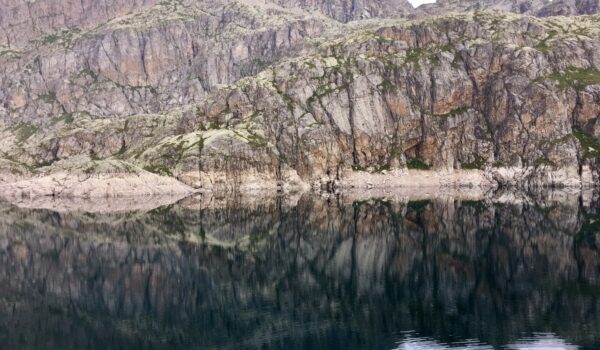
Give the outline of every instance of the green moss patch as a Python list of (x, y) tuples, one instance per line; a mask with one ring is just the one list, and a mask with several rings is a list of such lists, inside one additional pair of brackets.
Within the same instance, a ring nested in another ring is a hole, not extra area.
[(28, 123), (20, 123), (10, 129), (15, 133), (16, 139), (18, 144), (22, 144), (26, 141), (38, 131), (38, 127), (32, 124)]
[(547, 79), (555, 80), (559, 83), (559, 87), (563, 89), (573, 88), (577, 91), (583, 90), (586, 86), (591, 85), (600, 84), (600, 70), (589, 68), (580, 68), (570, 67), (564, 72), (555, 72), (548, 76)]
[(430, 170), (431, 168), (431, 166), (427, 164), (422, 160), (418, 158), (416, 158), (409, 160), (406, 164), (408, 168), (409, 169), (426, 170)]
[(49, 104), (55, 103), (57, 99), (56, 94), (54, 91), (48, 91), (47, 93), (39, 96), (39, 100), (40, 99)]
[(434, 116), (444, 118), (453, 117), (462, 114), (466, 113), (469, 109), (469, 107), (467, 106), (462, 106), (457, 108), (456, 108), (447, 113), (443, 114), (434, 114)]
[(600, 143), (592, 136), (585, 133), (579, 129), (573, 129), (573, 135), (577, 138), (581, 145), (583, 150), (583, 158), (600, 158)]
[(464, 169), (469, 170), (482, 169), (484, 166), (486, 162), (484, 158), (478, 155), (474, 155), (474, 160), (471, 162), (461, 163), (461, 168)]
[(536, 45), (533, 47), (543, 52), (547, 52), (549, 49), (548, 42), (558, 34), (559, 33), (555, 30), (550, 30), (547, 36), (543, 39)]

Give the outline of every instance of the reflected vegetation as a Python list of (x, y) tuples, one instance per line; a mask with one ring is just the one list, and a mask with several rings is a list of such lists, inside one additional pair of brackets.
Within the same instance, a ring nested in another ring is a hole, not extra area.
[(10, 204), (0, 204), (0, 343), (11, 349), (340, 349), (519, 348), (551, 343), (560, 348), (594, 348), (600, 341), (600, 200), (591, 193), (547, 193), (535, 195), (497, 194), (481, 198), (454, 195), (429, 198), (399, 195), (345, 195), (223, 199), (192, 197), (162, 207), (112, 213), (21, 208)]

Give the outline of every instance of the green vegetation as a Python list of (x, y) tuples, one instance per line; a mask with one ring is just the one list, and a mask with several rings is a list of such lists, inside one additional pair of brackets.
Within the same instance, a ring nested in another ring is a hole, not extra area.
[(143, 168), (145, 170), (152, 173), (160, 175), (168, 176), (172, 176), (172, 172), (170, 170), (167, 166), (163, 165), (151, 164), (153, 165), (148, 165)]
[(352, 165), (352, 167), (353, 171), (366, 171), (366, 168), (360, 165), (356, 164), (354, 165)]
[[(373, 168), (367, 168), (367, 167), (356, 164), (352, 165), (352, 170), (355, 171), (360, 171), (365, 172), (369, 171), (371, 173), (382, 173), (382, 172), (391, 170), (391, 165), (388, 163), (384, 163), (386, 164), (376, 166)], [(372, 169), (373, 170), (368, 170), (368, 169)]]
[(28, 123), (20, 123), (10, 129), (15, 133), (16, 139), (18, 144), (21, 144), (28, 140), (28, 139), (38, 131), (38, 127), (32, 124)]
[(557, 35), (559, 33), (555, 30), (551, 30), (547, 33), (549, 34), (536, 45), (533, 47), (543, 52), (547, 52), (549, 49), (547, 42)]
[(80, 71), (78, 75), (81, 77), (88, 76), (94, 81), (98, 81), (98, 77), (96, 73), (90, 69), (89, 68), (85, 68)]
[(428, 206), (432, 202), (429, 200), (418, 200), (416, 201), (409, 201), (407, 205), (407, 208), (419, 212), (421, 211)]
[(406, 164), (408, 168), (409, 169), (428, 170), (432, 169), (431, 168), (431, 166), (427, 164), (422, 160), (418, 158), (416, 158), (409, 160)]
[(21, 57), (22, 53), (19, 51), (18, 51), (11, 49), (5, 49), (1, 47), (0, 48), (0, 57), (19, 58)]
[(293, 113), (294, 109), (294, 102), (293, 100), (288, 94), (280, 92), (280, 94), (282, 97), (282, 98), (286, 104), (288, 111), (290, 111), (290, 113)]
[(115, 156), (119, 157), (123, 155), (124, 155), (127, 150), (127, 147), (125, 143), (123, 143), (121, 147), (115, 155)]
[(386, 92), (393, 91), (396, 87), (396, 85), (394, 83), (387, 79), (384, 79), (378, 86), (379, 90)]
[(374, 172), (377, 173), (381, 173), (385, 171), (389, 171), (391, 169), (391, 165), (388, 163), (381, 165), (375, 168)]
[(456, 49), (454, 44), (449, 43), (439, 46), (430, 46), (426, 48), (412, 48), (407, 50), (405, 59), (405, 63), (410, 64), (414, 64), (416, 68), (419, 68), (420, 66), (419, 62), (423, 59), (427, 59), (435, 63), (440, 62), (437, 54), (441, 52), (452, 51)]
[(573, 135), (577, 138), (581, 145), (583, 150), (583, 154), (584, 158), (600, 158), (600, 143), (592, 136), (585, 133), (579, 129), (573, 129)]
[[(179, 135), (172, 138), (173, 141), (165, 142), (152, 151), (155, 156), (154, 156), (144, 168), (146, 171), (161, 175), (173, 176), (172, 170), (183, 160), (191, 156), (200, 156), (204, 146), (204, 138), (198, 133), (191, 135)], [(194, 148), (198, 151), (191, 154), (186, 153)], [(202, 167), (200, 163), (198, 167)]]
[(221, 129), (221, 128), (220, 124), (216, 121), (211, 121), (208, 126), (208, 129), (211, 130), (217, 130)]
[(469, 107), (467, 106), (463, 106), (456, 108), (445, 114), (434, 114), (434, 116), (442, 118), (446, 118), (451, 117), (465, 113), (469, 110)]
[(218, 121), (214, 120), (212, 120), (206, 124), (204, 122), (200, 122), (199, 129), (203, 131), (212, 130), (220, 130), (221, 128), (221, 126)]
[(331, 83), (326, 83), (328, 84), (323, 84), (317, 87), (317, 88), (313, 94), (306, 100), (307, 104), (311, 104), (315, 102), (322, 97), (337, 91), (343, 90), (345, 86), (335, 86), (335, 84)]
[(420, 67), (419, 62), (422, 58), (426, 57), (430, 53), (426, 50), (421, 48), (413, 48), (415, 49), (411, 49), (407, 50), (406, 55), (405, 62), (407, 63), (414, 64), (417, 68)]
[(535, 166), (555, 166), (555, 163), (550, 160), (546, 157), (544, 157), (537, 159), (535, 162)]
[(43, 38), (42, 41), (45, 44), (51, 44), (55, 43), (59, 39), (58, 35), (54, 34), (50, 34), (52, 35), (48, 35)]
[(49, 91), (45, 94), (39, 96), (40, 99), (49, 104), (55, 103), (57, 99), (55, 91), (51, 91), (53, 90)]
[(477, 155), (474, 155), (474, 160), (471, 162), (461, 163), (461, 168), (464, 169), (469, 170), (482, 169), (484, 166), (486, 162), (484, 158), (479, 155), (475, 154)]
[(66, 28), (59, 32), (47, 35), (38, 39), (32, 40), (32, 43), (36, 44), (47, 45), (57, 44), (61, 45), (65, 47), (70, 47), (76, 39), (86, 35), (80, 28), (71, 27), (73, 28)]
[(600, 70), (589, 68), (577, 68), (571, 66), (564, 72), (555, 72), (546, 77), (548, 79), (554, 80), (558, 82), (561, 89), (573, 88), (577, 91), (581, 91), (588, 85), (600, 84)]
[(72, 113), (64, 113), (64, 114), (54, 117), (51, 120), (51, 124), (54, 125), (59, 124), (57, 123), (62, 122), (65, 124), (69, 124), (73, 123), (74, 119), (74, 114)]
[(260, 147), (264, 147), (267, 146), (268, 142), (263, 136), (253, 133), (249, 131), (249, 135), (246, 138), (251, 146), (256, 148)]

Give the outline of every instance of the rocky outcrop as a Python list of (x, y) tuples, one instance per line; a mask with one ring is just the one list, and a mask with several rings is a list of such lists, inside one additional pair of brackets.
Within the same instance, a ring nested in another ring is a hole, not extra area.
[(22, 50), (9, 49), (0, 54), (0, 119), (24, 122), (38, 122), (79, 112), (101, 117), (125, 116), (142, 113), (156, 113), (188, 104), (214, 90), (218, 85), (232, 83), (244, 76), (251, 75), (282, 58), (300, 50), (308, 37), (317, 36), (329, 25), (327, 19), (275, 9), (269, 11), (240, 2), (216, 1), (186, 4), (175, 1), (165, 1), (137, 13), (119, 17), (92, 29), (70, 28), (42, 39), (33, 46)]
[[(600, 112), (600, 21), (597, 16), (542, 18), (492, 11), (479, 11), (412, 21), (360, 22), (344, 25), (293, 7), (265, 4), (207, 2), (197, 5), (165, 1), (135, 14), (115, 19), (91, 31), (64, 37), (17, 55), (8, 55), (0, 81), (0, 94), (4, 99), (0, 149), (7, 161), (1, 164), (7, 183), (60, 174), (60, 162), (78, 159), (94, 162), (112, 161), (176, 180), (199, 191), (304, 190), (312, 186), (329, 190), (342, 187), (421, 186), (425, 183), (438, 186), (593, 187), (599, 180), (600, 132), (597, 122)], [(16, 187), (7, 184), (0, 192), (12, 193)]]
[(413, 17), (417, 17), (436, 14), (437, 15), (443, 15), (452, 12), (459, 12), (483, 10), (496, 10), (543, 17), (558, 16), (573, 16), (599, 13), (600, 9), (598, 0), (508, 0), (495, 1), (447, 0), (441, 0), (431, 4), (426, 4), (419, 7), (409, 16)]
[(341, 22), (347, 22), (357, 20), (376, 18), (397, 18), (407, 16), (413, 12), (413, 6), (406, 0), (274, 0), (274, 2), (286, 7), (298, 7), (310, 10), (317, 10), (328, 16), (333, 18)]
[(154, 0), (104, 0), (100, 1), (92, 0), (71, 1), (65, 0), (39, 0), (31, 1), (9, 0), (1, 0), (0, 5), (0, 47), (5, 46), (12, 49), (19, 49), (30, 44), (30, 41), (52, 34), (66, 28), (90, 29), (111, 19), (148, 8), (160, 1)]

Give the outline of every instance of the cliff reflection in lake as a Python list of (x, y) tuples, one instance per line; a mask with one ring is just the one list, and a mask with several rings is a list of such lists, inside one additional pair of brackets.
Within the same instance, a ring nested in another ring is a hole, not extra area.
[(559, 348), (596, 347), (600, 341), (600, 202), (577, 194), (548, 195), (531, 197), (497, 196), (479, 202), (451, 197), (411, 200), (400, 196), (376, 199), (307, 195), (295, 200), (282, 198), (220, 201), (190, 198), (156, 209), (114, 213), (63, 212), (43, 209), (23, 209), (7, 204), (0, 205), (0, 344), (9, 349), (318, 349), (419, 349), (461, 346), (472, 348), (522, 348), (537, 344), (553, 344)]

